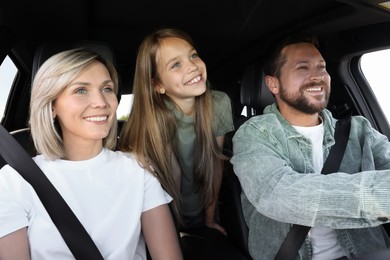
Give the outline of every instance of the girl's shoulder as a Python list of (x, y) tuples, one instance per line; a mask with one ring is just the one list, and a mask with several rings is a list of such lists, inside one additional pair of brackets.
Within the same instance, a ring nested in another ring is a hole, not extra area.
[(231, 102), (229, 97), (225, 92), (214, 90), (211, 91), (213, 109), (218, 113), (218, 111), (223, 111), (221, 112), (230, 111), (231, 109)]
[(231, 104), (230, 97), (226, 93), (221, 91), (213, 90), (211, 93), (212, 97), (213, 115), (213, 120), (212, 124), (213, 126), (213, 130), (216, 136), (222, 136), (231, 131), (234, 130), (232, 115)]
[(212, 90), (211, 93), (212, 98), (213, 102), (219, 102), (223, 100), (229, 100), (229, 96), (224, 92), (216, 90)]

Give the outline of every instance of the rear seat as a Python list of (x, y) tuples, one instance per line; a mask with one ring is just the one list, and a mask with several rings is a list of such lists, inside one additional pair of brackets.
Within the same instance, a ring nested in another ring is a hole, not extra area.
[[(54, 41), (52, 42), (48, 42), (41, 45), (36, 49), (32, 69), (32, 82), (35, 75), (39, 68), (48, 58), (57, 53), (65, 50), (82, 47), (89, 49), (99, 54), (104, 58), (112, 63), (116, 66), (116, 57), (114, 51), (112, 47), (106, 43), (102, 42), (84, 41)], [(29, 128), (24, 128), (10, 132), (14, 137), (22, 146), (33, 158), (37, 153), (31, 137), (30, 130)], [(122, 121), (118, 121), (118, 134), (124, 122)], [(120, 99), (120, 87), (119, 85), (118, 98), (118, 102)]]
[[(250, 260), (251, 258), (248, 249), (248, 228), (245, 221), (241, 205), (241, 186), (237, 177), (234, 173), (232, 165), (230, 162), (225, 162), (224, 169), (224, 175), (220, 193), (221, 209), (221, 220), (222, 224), (226, 229), (229, 238)], [(253, 116), (261, 114), (266, 106), (274, 103), (274, 97), (265, 84), (264, 75), (260, 61), (258, 61), (247, 66), (243, 74), (240, 89), (240, 100), (242, 105), (246, 108), (247, 116), (239, 118), (236, 123), (237, 128), (248, 119)], [(233, 153), (233, 148), (232, 139), (235, 131), (225, 134), (224, 153), (230, 157)]]

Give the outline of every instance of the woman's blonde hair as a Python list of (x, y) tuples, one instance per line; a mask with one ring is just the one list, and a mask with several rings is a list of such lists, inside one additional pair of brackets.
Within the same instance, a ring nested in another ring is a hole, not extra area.
[[(88, 66), (94, 62), (100, 62), (107, 68), (114, 83), (114, 91), (118, 93), (118, 78), (117, 73), (113, 65), (97, 53), (85, 49), (79, 48), (78, 49), (68, 50), (54, 55), (42, 64), (35, 77), (32, 86), (30, 106), (30, 122), (31, 132), (34, 144), (38, 153), (43, 155), (49, 159), (56, 159), (63, 158), (64, 154), (64, 150), (61, 130), (59, 125), (53, 120), (52, 109), (52, 104), (67, 86)], [(117, 122), (113, 119), (113, 124), (107, 137), (103, 139), (103, 146), (110, 149), (115, 148), (117, 137)]]
[[(134, 99), (131, 112), (119, 139), (119, 150), (135, 153), (142, 165), (157, 176), (163, 187), (174, 199), (174, 209), (180, 221), (180, 188), (172, 161), (176, 160), (175, 156), (176, 152), (173, 142), (176, 132), (176, 121), (173, 114), (165, 105), (164, 98), (175, 104), (168, 96), (158, 93), (155, 87), (159, 80), (157, 65), (157, 53), (164, 39), (171, 38), (180, 38), (195, 47), (193, 41), (185, 32), (170, 28), (164, 28), (156, 31), (147, 36), (140, 45), (137, 56), (133, 89)], [(195, 98), (195, 108), (194, 115), (196, 139), (194, 162), (194, 178), (198, 191), (202, 193), (204, 207), (212, 204), (214, 197), (214, 176), (217, 158), (224, 158), (219, 149), (212, 128), (212, 99), (210, 90), (208, 86), (205, 93)]]

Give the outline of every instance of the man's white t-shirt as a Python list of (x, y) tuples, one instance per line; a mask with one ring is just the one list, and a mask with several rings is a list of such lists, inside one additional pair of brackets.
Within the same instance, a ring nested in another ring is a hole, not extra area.
[[(142, 168), (130, 154), (103, 149), (102, 153), (91, 159), (83, 161), (47, 160), (41, 155), (34, 158), (35, 161), (59, 192), (83, 225), (99, 249), (104, 259), (111, 260), (136, 259), (146, 259), (145, 243), (141, 233), (141, 213), (163, 204), (169, 203), (172, 199), (162, 188), (157, 179), (151, 174)], [(72, 255), (31, 185), (24, 180), (14, 169), (7, 165), (0, 170), (0, 238), (27, 226), (31, 255), (32, 259), (54, 259), (58, 260), (75, 259)]]
[[(346, 255), (345, 254), (339, 244), (337, 239), (337, 235), (334, 229), (329, 228), (317, 227), (313, 227), (309, 232), (309, 236), (313, 249), (313, 255), (312, 260), (325, 260), (336, 259)], [(324, 132), (323, 123), (312, 127), (304, 127), (294, 126), (295, 129), (304, 136), (310, 139), (312, 144), (313, 162), (314, 171), (317, 173), (321, 173), (324, 164), (323, 157), (323, 151), (322, 147)]]

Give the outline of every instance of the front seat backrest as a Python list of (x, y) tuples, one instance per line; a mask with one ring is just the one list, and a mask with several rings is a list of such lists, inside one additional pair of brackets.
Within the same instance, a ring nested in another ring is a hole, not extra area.
[(56, 54), (62, 51), (67, 50), (78, 48), (85, 48), (95, 52), (102, 56), (105, 59), (110, 62), (116, 67), (116, 56), (114, 55), (114, 51), (112, 47), (106, 43), (102, 42), (84, 41), (53, 41), (42, 44), (36, 49), (33, 62), (32, 71), (32, 82), (39, 68), (47, 59)]
[[(224, 164), (224, 171), (220, 197), (222, 203), (221, 208), (221, 220), (227, 231), (229, 237), (238, 248), (246, 255), (248, 259), (251, 259), (248, 248), (248, 228), (246, 224), (242, 209), (241, 200), (241, 195), (242, 189), (239, 181), (233, 170), (232, 164), (229, 162)], [(240, 121), (236, 122), (236, 129), (251, 116), (257, 115), (262, 113), (264, 108), (274, 102), (274, 97), (265, 84), (264, 73), (260, 62), (249, 64), (244, 71), (241, 82), (240, 97), (242, 105), (247, 107), (247, 117), (240, 118)], [(224, 153), (229, 157), (233, 155), (233, 149), (232, 138), (235, 132), (235, 131), (225, 134)]]
[(241, 83), (240, 90), (240, 97), (241, 105), (247, 107), (247, 117), (250, 117), (254, 115), (262, 114), (265, 107), (275, 102), (272, 94), (269, 90), (265, 83), (265, 75), (260, 62), (256, 61), (246, 67), (244, 71)]

